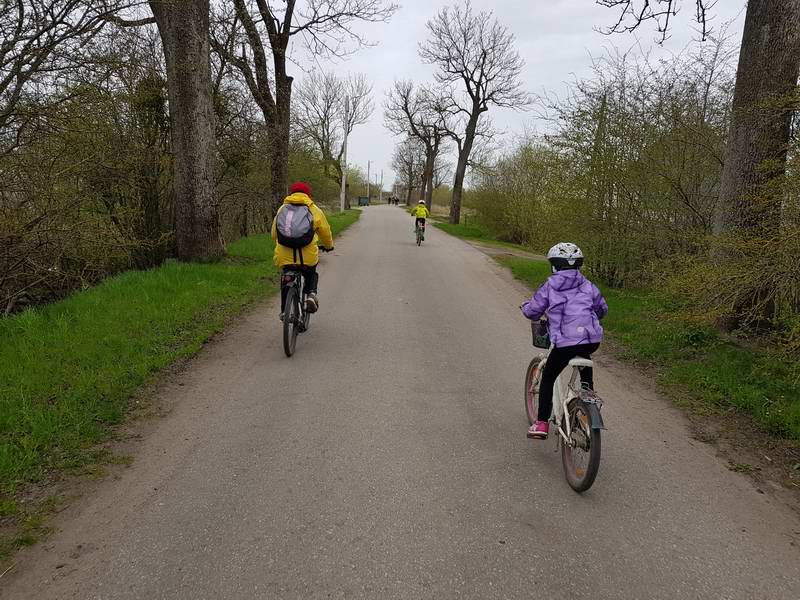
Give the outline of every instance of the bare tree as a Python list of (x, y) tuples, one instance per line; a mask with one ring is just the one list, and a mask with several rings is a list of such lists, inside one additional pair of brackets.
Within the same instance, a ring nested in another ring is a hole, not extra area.
[(397, 146), (394, 152), (392, 162), (392, 166), (399, 178), (399, 184), (406, 190), (406, 205), (410, 207), (412, 200), (413, 192), (423, 180), (422, 175), (425, 163), (425, 151), (424, 146), (415, 137), (409, 137)]
[(425, 162), (420, 199), (424, 199), (429, 209), (431, 207), (435, 166), (447, 134), (445, 102), (441, 98), (437, 98), (433, 91), (425, 88), (414, 89), (414, 84), (410, 81), (396, 81), (392, 90), (388, 93), (384, 107), (384, 118), (386, 126), (393, 134), (413, 136), (422, 144), (425, 150)]
[(31, 83), (40, 82), (43, 77), (53, 76), (72, 63), (72, 59), (76, 59), (82, 46), (106, 24), (108, 16), (113, 14), (117, 6), (115, 2), (92, 2), (85, 0), (6, 0), (0, 4), (0, 130), (6, 129), (17, 115), (17, 109)]
[[(654, 21), (662, 42), (667, 38), (672, 18), (677, 15), (681, 0), (595, 0), (600, 6), (620, 9), (620, 16), (617, 22), (608, 29), (608, 33), (633, 32), (643, 21)], [(702, 39), (705, 40), (712, 32), (709, 26), (709, 9), (713, 8), (719, 0), (694, 0), (695, 6), (695, 20), (701, 28)]]
[(357, 125), (365, 124), (369, 119), (374, 107), (371, 99), (372, 87), (364, 75), (351, 76), (345, 79), (340, 78), (332, 73), (322, 73), (315, 71), (299, 86), (295, 96), (295, 105), (293, 116), (300, 135), (312, 141), (323, 160), (325, 175), (341, 186), (343, 170), (344, 134), (349, 135)]
[[(300, 7), (295, 0), (280, 2), (272, 0), (233, 0), (233, 8), (220, 11), (212, 41), (215, 51), (225, 56), (229, 63), (241, 74), (263, 114), (271, 139), (271, 179), (270, 200), (273, 209), (279, 206), (286, 192), (288, 173), (288, 157), (290, 126), (290, 106), (293, 78), (287, 71), (287, 62), (290, 58), (290, 43), (294, 37), (300, 39), (314, 56), (341, 57), (349, 53), (350, 44), (363, 45), (367, 42), (354, 30), (353, 25), (358, 22), (386, 22), (396, 10), (397, 5), (379, 0), (308, 0)], [(232, 38), (234, 42), (224, 43)]]
[(443, 185), (448, 180), (452, 178), (453, 174), (453, 166), (451, 162), (447, 160), (440, 154), (435, 161), (432, 176), (432, 187), (435, 189)]
[(450, 213), (450, 223), (459, 223), (465, 173), (479, 127), (481, 116), (493, 106), (519, 109), (527, 106), (531, 100), (522, 87), (521, 74), (524, 62), (514, 47), (514, 36), (489, 12), (473, 13), (471, 3), (467, 0), (464, 4), (443, 8), (428, 24), (429, 39), (420, 45), (419, 51), (423, 61), (439, 67), (435, 77), (438, 84), (447, 89), (449, 95), (445, 109), (449, 115), (448, 134), (456, 144), (458, 151)]

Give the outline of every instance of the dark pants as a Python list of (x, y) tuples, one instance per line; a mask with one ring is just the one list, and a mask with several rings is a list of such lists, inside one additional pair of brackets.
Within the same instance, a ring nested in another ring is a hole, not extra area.
[[(589, 359), (593, 353), (599, 349), (599, 343), (552, 348), (542, 373), (539, 388), (539, 397), (538, 420), (547, 421), (550, 417), (552, 409), (554, 385), (559, 375), (572, 359), (578, 357)], [(593, 369), (584, 367), (581, 371), (581, 381), (593, 389)]]
[(425, 229), (426, 219), (424, 218), (417, 218), (415, 222), (415, 229), (416, 227), (416, 226), (420, 226), (423, 230)]
[[(317, 272), (317, 265), (311, 266), (287, 266), (283, 267), (283, 272), (302, 270), (304, 277), (304, 286), (303, 293), (305, 294), (316, 293), (318, 284), (319, 276)], [(284, 312), (286, 297), (288, 288), (282, 284), (281, 289), (281, 312)]]

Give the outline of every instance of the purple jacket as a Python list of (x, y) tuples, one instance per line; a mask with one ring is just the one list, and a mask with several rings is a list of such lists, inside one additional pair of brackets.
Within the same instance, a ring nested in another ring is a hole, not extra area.
[(599, 343), (603, 337), (603, 329), (599, 321), (608, 313), (608, 307), (598, 288), (577, 270), (563, 270), (552, 274), (535, 293), (532, 298), (521, 306), (523, 314), (531, 320), (537, 320), (546, 314), (549, 321), (549, 330), (552, 343), (557, 347), (573, 346), (582, 344)]

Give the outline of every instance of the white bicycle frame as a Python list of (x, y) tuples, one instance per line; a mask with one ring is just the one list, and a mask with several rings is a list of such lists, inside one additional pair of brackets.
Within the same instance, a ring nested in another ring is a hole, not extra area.
[[(572, 434), (570, 420), (566, 419), (566, 432), (562, 426), (569, 403), (575, 398), (579, 398), (581, 390), (580, 377), (580, 368), (593, 367), (593, 363), (590, 359), (574, 358), (569, 361), (568, 366), (561, 373), (554, 384), (553, 397), (553, 419), (558, 432), (566, 443), (571, 445)], [(543, 355), (543, 360), (539, 372), (542, 372), (550, 353)]]

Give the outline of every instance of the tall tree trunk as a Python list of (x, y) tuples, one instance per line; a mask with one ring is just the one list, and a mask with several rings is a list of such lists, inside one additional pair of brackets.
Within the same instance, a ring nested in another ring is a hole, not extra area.
[(420, 191), (420, 200), (424, 200), (429, 210), (431, 207), (431, 198), (429, 192), (429, 182), (432, 182), (435, 157), (431, 146), (426, 146), (425, 161), (422, 177), (422, 185)]
[(209, 50), (209, 0), (184, 0), (178, 3), (170, 0), (150, 0), (149, 4), (156, 20), (163, 44), (166, 62), (172, 142), (174, 156), (175, 218), (176, 253), (179, 259), (184, 261), (216, 259), (224, 254), (218, 209), (215, 197), (215, 130)]
[(786, 99), (796, 88), (800, 66), (800, 0), (751, 0), (748, 4), (735, 86), (730, 130), (720, 190), (721, 208), (717, 215), (714, 230), (718, 234), (735, 230), (754, 233), (775, 227), (780, 220), (780, 198), (764, 198), (769, 192), (762, 187), (770, 180), (784, 173), (790, 133), (791, 115)]
[(477, 107), (474, 107), (466, 128), (463, 143), (459, 149), (451, 202), (449, 221), (452, 224), (458, 224), (460, 221), (463, 187), (467, 165), (475, 139), (480, 112)]
[(467, 157), (463, 152), (460, 152), (457, 163), (451, 201), (449, 220), (450, 224), (458, 224), (460, 221), (460, 217), (462, 198), (463, 183), (466, 169)]
[(271, 174), (270, 187), (270, 210), (266, 216), (269, 222), (287, 195), (288, 171), (288, 131), (281, 123), (273, 127), (268, 127), (270, 148), (270, 170)]
[(425, 200), (427, 208), (430, 210), (432, 209), (433, 180), (434, 176), (432, 169), (431, 171), (427, 176), (425, 184)]
[(437, 135), (430, 146), (430, 155), (429, 164), (426, 164), (427, 170), (425, 185), (425, 199), (428, 210), (431, 210), (432, 206), (432, 195), (434, 186), (433, 184), (436, 161), (439, 153), (441, 136)]
[(275, 122), (269, 126), (271, 150), (271, 174), (270, 193), (272, 214), (274, 214), (283, 202), (288, 192), (288, 168), (289, 152), (291, 91), (293, 79), (285, 74), (285, 62), (277, 52), (274, 59), (277, 74), (276, 81)]

